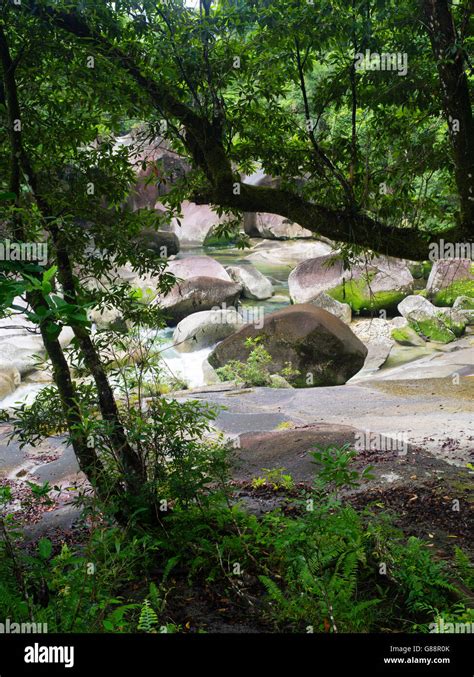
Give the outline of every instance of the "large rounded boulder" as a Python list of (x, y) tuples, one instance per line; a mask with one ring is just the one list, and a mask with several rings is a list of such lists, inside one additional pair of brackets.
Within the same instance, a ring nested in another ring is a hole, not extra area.
[(419, 295), (414, 295), (406, 298), (399, 304), (398, 309), (402, 316), (407, 320), (410, 327), (423, 337), (431, 341), (445, 343), (449, 343), (462, 334), (468, 322), (467, 318), (456, 309), (446, 308), (439, 308), (435, 306), (428, 300)]
[(433, 266), (428, 279), (426, 288), (427, 296), (432, 300), (435, 305), (445, 306), (452, 305), (458, 296), (474, 296), (474, 262), (469, 259), (454, 259), (441, 259), (436, 261)]
[(291, 298), (294, 303), (306, 303), (311, 301), (321, 293), (325, 292), (340, 302), (349, 304), (355, 312), (383, 309), (387, 310), (395, 308), (400, 301), (413, 291), (414, 279), (407, 264), (402, 260), (385, 257), (378, 257), (368, 261), (357, 261), (350, 270), (346, 270), (340, 257), (329, 254), (301, 262), (289, 275), (289, 289)]
[(227, 266), (226, 271), (234, 281), (242, 285), (243, 289), (242, 297), (255, 300), (262, 300), (270, 298), (273, 294), (272, 282), (267, 278), (250, 263), (237, 265)]
[(200, 311), (210, 310), (218, 306), (225, 307), (237, 305), (242, 289), (240, 284), (214, 277), (198, 276), (176, 283), (168, 294), (155, 298), (154, 303), (158, 304), (163, 310), (169, 324), (177, 324), (187, 316)]
[(293, 385), (299, 387), (341, 385), (357, 373), (364, 365), (367, 349), (346, 324), (333, 315), (322, 309), (309, 304), (302, 304), (288, 307), (266, 316), (262, 327), (258, 327), (253, 324), (246, 325), (217, 345), (209, 357), (209, 362), (213, 368), (222, 367), (231, 360), (246, 361), (252, 349), (245, 345), (246, 339), (261, 337), (261, 342), (273, 359), (268, 368), (272, 374), (280, 374), (288, 363), (299, 373), (288, 378)]
[(150, 251), (160, 258), (164, 259), (177, 254), (180, 249), (180, 243), (175, 233), (162, 230), (154, 230), (149, 228), (147, 229), (143, 229), (134, 241), (139, 248)]
[(242, 317), (233, 306), (232, 308), (210, 310), (194, 313), (180, 321), (175, 330), (173, 336), (174, 347), (180, 352), (189, 352), (195, 350), (199, 350), (207, 346), (211, 346), (225, 338), (240, 328), (244, 322)]
[(166, 140), (159, 136), (151, 140), (144, 138), (144, 128), (140, 127), (123, 136), (116, 138), (116, 149), (128, 147), (129, 159), (135, 173), (135, 178), (126, 203), (132, 211), (147, 209), (159, 211), (164, 211), (159, 201), (161, 197), (169, 192), (175, 183), (183, 178), (190, 170), (189, 164), (169, 148)]
[(230, 282), (231, 278), (225, 269), (223, 265), (211, 257), (203, 255), (204, 256), (190, 256), (185, 258), (169, 261), (166, 268), (166, 272), (172, 273), (177, 279), (186, 280), (197, 277), (206, 277), (219, 279)]
[(185, 200), (181, 204), (181, 214), (179, 218), (173, 218), (171, 221), (171, 228), (178, 238), (181, 244), (192, 245), (203, 245), (209, 235), (214, 227), (228, 220), (226, 215), (220, 216), (207, 204), (199, 204)]
[[(2, 373), (14, 371), (23, 376), (37, 369), (38, 363), (38, 356), (45, 357), (46, 353), (41, 335), (37, 326), (29, 320), (22, 314), (0, 319), (0, 369)], [(71, 327), (63, 327), (58, 339), (63, 348), (67, 347), (74, 336)], [(21, 300), (15, 302), (21, 304)]]

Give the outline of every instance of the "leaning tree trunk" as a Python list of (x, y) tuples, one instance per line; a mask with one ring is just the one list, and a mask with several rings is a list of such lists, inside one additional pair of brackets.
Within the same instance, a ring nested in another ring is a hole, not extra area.
[[(59, 328), (53, 321), (47, 320), (40, 323), (40, 329), (46, 351), (52, 364), (54, 379), (57, 386), (69, 432), (72, 445), (81, 468), (102, 497), (109, 493), (106, 486), (104, 469), (84, 431), (82, 416), (77, 400), (77, 396), (66, 359), (57, 336)], [(20, 119), (20, 115), (14, 71), (14, 66), (3, 29), (0, 26), (0, 59), (1, 59), (7, 111), (7, 123), (11, 154), (9, 188), (10, 192), (15, 195), (15, 205), (19, 206), (21, 179), (20, 159), (22, 152), (21, 131), (15, 131), (14, 121)], [(40, 293), (30, 291), (27, 295), (27, 301), (39, 317), (47, 317), (48, 307)], [(25, 241), (26, 237), (20, 216), (16, 215), (13, 220), (14, 236), (19, 241)]]
[[(58, 390), (71, 442), (80, 467), (98, 493), (100, 499), (105, 502), (112, 498), (119, 499), (121, 505), (115, 513), (120, 522), (126, 522), (127, 516), (123, 508), (123, 491), (119, 482), (108, 482), (107, 474), (92, 442), (86, 433), (76, 390), (73, 383), (69, 367), (58, 338), (59, 326), (50, 319), (40, 322), (40, 329), (45, 349), (52, 364), (54, 380)], [(11, 155), (9, 188), (11, 193), (15, 195), (15, 203), (19, 207), (21, 183), (21, 162), (28, 162), (22, 145), (21, 127), (15, 126), (15, 121), (20, 120), (20, 113), (15, 76), (15, 65), (11, 57), (4, 30), (0, 27), (0, 52), (6, 101), (7, 121)], [(26, 300), (39, 317), (47, 317), (48, 306), (41, 294), (37, 292), (29, 292)], [(19, 241), (26, 241), (26, 236), (20, 216), (15, 215), (13, 219), (14, 236)], [(30, 168), (27, 174), (30, 180), (34, 177)], [(138, 493), (139, 485), (137, 481), (133, 486)]]
[[(110, 424), (109, 435), (110, 441), (117, 461), (123, 474), (127, 488), (133, 495), (140, 496), (146, 479), (146, 469), (142, 466), (139, 456), (130, 445), (122, 423), (114, 396), (104, 368), (97, 350), (86, 328), (82, 325), (71, 322), (71, 326), (78, 344), (86, 366), (93, 377), (96, 385), (100, 409), (103, 419)], [(54, 247), (59, 279), (63, 290), (65, 300), (74, 305), (79, 306), (75, 279), (69, 254), (59, 230), (54, 222), (54, 215), (44, 197), (39, 194), (38, 184), (34, 170), (24, 151), (21, 156), (21, 163), (27, 176), (39, 209), (44, 217), (45, 225), (51, 236)]]
[[(46, 200), (39, 193), (36, 175), (23, 146), (21, 132), (21, 124), (16, 131), (14, 122), (21, 119), (15, 76), (15, 66), (12, 60), (4, 31), (0, 27), (0, 45), (7, 104), (9, 130), (12, 156), (12, 191), (19, 199), (21, 169), (23, 169), (45, 222), (45, 227), (50, 234), (54, 245), (60, 280), (65, 296), (70, 303), (77, 305), (77, 296), (72, 268), (69, 256)], [(140, 495), (145, 477), (145, 472), (136, 453), (130, 446), (122, 424), (112, 390), (99, 356), (87, 330), (80, 325), (70, 324), (77, 339), (86, 364), (96, 383), (100, 407), (103, 418), (110, 424), (110, 440), (118, 462), (121, 466), (126, 485), (132, 494)], [(57, 349), (46, 336), (48, 344), (56, 356), (60, 356)], [(19, 239), (24, 239), (24, 234), (19, 232)], [(61, 369), (68, 365), (64, 359)]]
[(468, 81), (465, 70), (465, 64), (462, 51), (459, 46), (459, 42), (450, 8), (447, 0), (423, 0), (423, 14), (436, 61), (441, 85), (443, 104), (449, 130), (456, 183), (459, 195), (461, 212), (460, 225), (460, 236), (469, 239), (474, 235), (474, 126)]

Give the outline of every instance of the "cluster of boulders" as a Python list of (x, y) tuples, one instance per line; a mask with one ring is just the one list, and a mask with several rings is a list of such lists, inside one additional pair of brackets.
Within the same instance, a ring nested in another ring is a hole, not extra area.
[(249, 299), (260, 300), (269, 299), (272, 295), (273, 291), (271, 282), (250, 263), (229, 266), (225, 268), (220, 263), (208, 256), (194, 256), (169, 262), (166, 271), (173, 274), (177, 280), (171, 291), (165, 294), (158, 294), (154, 301), (163, 309), (170, 324), (175, 324), (193, 313), (204, 311), (210, 311), (217, 307), (237, 306), (241, 297)]
[[(207, 255), (169, 260), (165, 271), (174, 274), (176, 281), (167, 293), (158, 293), (159, 280), (151, 277), (141, 277), (126, 266), (116, 270), (116, 276), (140, 290), (144, 301), (159, 304), (174, 330), (173, 343), (179, 352), (189, 352), (215, 346), (204, 366), (207, 383), (216, 380), (215, 370), (233, 360), (246, 361), (251, 349), (245, 339), (260, 337), (272, 360), (269, 371), (276, 376), (290, 363), (292, 370), (286, 380), (288, 385), (305, 387), (343, 384), (363, 369), (368, 375), (384, 364), (395, 342), (403, 346), (425, 346), (427, 341), (438, 343), (452, 342), (474, 323), (474, 283), (473, 264), (464, 260), (445, 260), (434, 262), (425, 290), (414, 290), (409, 263), (380, 257), (346, 270), (336, 254), (325, 254), (297, 263), (290, 274), (289, 289), (293, 304), (276, 312), (249, 315), (241, 301), (257, 302), (271, 298), (273, 291), (271, 281), (248, 260), (237, 265), (225, 266)], [(22, 314), (0, 321), (0, 398), (4, 398), (35, 370), (38, 356), (45, 356), (42, 340), (34, 326)], [(118, 310), (111, 308), (90, 311), (90, 318), (100, 328), (120, 328), (122, 319)], [(363, 311), (392, 310), (393, 319), (388, 320), (385, 313), (371, 313), (364, 320)], [(72, 331), (64, 330), (60, 340), (65, 345), (71, 340)], [(452, 305), (435, 305), (441, 301)], [(289, 247), (298, 243), (284, 243)]]
[[(246, 361), (251, 348), (245, 346), (245, 339), (260, 336), (272, 358), (271, 370), (278, 373), (288, 361), (299, 371), (288, 380), (295, 386), (330, 385), (346, 382), (363, 368), (365, 374), (371, 374), (385, 363), (395, 342), (403, 346), (422, 347), (429, 341), (433, 343), (448, 343), (461, 336), (470, 325), (474, 325), (474, 265), (466, 260), (441, 260), (434, 263), (425, 289), (415, 290), (410, 263), (379, 257), (347, 272), (336, 256), (325, 255), (299, 263), (290, 274), (289, 289), (294, 305), (265, 317), (263, 329), (248, 325), (231, 334), (216, 346), (209, 358), (210, 365), (215, 368), (223, 366), (230, 360)], [(353, 318), (353, 312), (382, 311), (379, 316)], [(396, 316), (387, 320), (388, 313)], [(332, 316), (329, 324), (324, 320)]]
[[(165, 271), (176, 278), (167, 292), (163, 292), (159, 277), (141, 276), (125, 265), (115, 271), (115, 280), (128, 282), (139, 294), (144, 303), (158, 304), (170, 326), (174, 327), (173, 341), (177, 351), (188, 352), (215, 346), (205, 365), (208, 382), (216, 378), (214, 370), (233, 360), (246, 361), (252, 346), (245, 340), (259, 337), (272, 359), (270, 370), (275, 377), (289, 363), (292, 369), (287, 383), (294, 386), (340, 385), (362, 370), (369, 373), (384, 364), (395, 342), (403, 346), (425, 346), (426, 342), (451, 343), (474, 323), (474, 263), (468, 259), (445, 259), (423, 264), (382, 256), (365, 256), (349, 262), (331, 241), (314, 239), (310, 231), (282, 217), (263, 213), (244, 214), (242, 227), (253, 240), (252, 252), (236, 264), (224, 266), (209, 255), (197, 255), (175, 258), (182, 246), (214, 244), (216, 226), (228, 217), (218, 215), (208, 206), (185, 201), (181, 204), (181, 216), (169, 222), (163, 217), (161, 230), (143, 230), (133, 243), (167, 260)], [(185, 163), (159, 140), (154, 144), (147, 143), (133, 157), (136, 167), (136, 184), (129, 197), (129, 207), (134, 210), (149, 209), (164, 215), (163, 197), (173, 183), (189, 171)], [(12, 392), (26, 375), (35, 369), (36, 355), (45, 356), (41, 338), (24, 315), (0, 321), (0, 399)], [(276, 266), (288, 272), (289, 306), (274, 312), (250, 315), (243, 311), (273, 298), (275, 281), (262, 273), (273, 270)], [(98, 328), (127, 329), (119, 311), (115, 308), (91, 309), (89, 317)], [(279, 181), (258, 171), (243, 180), (249, 184), (263, 186), (273, 185)], [(134, 135), (118, 140), (118, 145), (134, 147)], [(71, 339), (71, 332), (64, 330), (60, 340), (65, 344)]]
[(474, 298), (464, 297), (458, 297), (452, 307), (438, 307), (422, 296), (418, 295), (407, 296), (397, 307), (401, 314), (401, 318), (397, 318), (397, 325), (392, 333), (392, 337), (399, 343), (403, 345), (421, 345), (424, 340), (442, 343), (449, 343), (463, 334), (467, 326), (474, 323)]

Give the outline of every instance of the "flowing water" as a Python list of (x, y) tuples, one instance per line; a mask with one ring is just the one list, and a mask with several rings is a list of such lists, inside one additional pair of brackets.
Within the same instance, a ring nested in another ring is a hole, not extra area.
[[(166, 328), (154, 333), (156, 338), (156, 347), (160, 352), (163, 368), (169, 379), (178, 379), (186, 383), (189, 388), (198, 387), (204, 385), (203, 363), (215, 346), (207, 347), (203, 349), (190, 352), (180, 352), (173, 347), (173, 328)], [(287, 306), (290, 302), (288, 292), (288, 277), (291, 267), (283, 265), (270, 265), (266, 263), (255, 262), (255, 266), (272, 281), (274, 294), (273, 298), (262, 301), (257, 301), (242, 299), (242, 308), (253, 308), (257, 306), (259, 311), (265, 314), (273, 312)], [(210, 256), (225, 266), (243, 263), (248, 255), (250, 250), (242, 250), (232, 246), (220, 247), (192, 247), (182, 249), (176, 258), (185, 258), (205, 255)], [(48, 384), (42, 383), (22, 383), (15, 391), (3, 399), (0, 404), (2, 409), (8, 409), (23, 404), (31, 404), (40, 390)]]
[[(189, 352), (180, 352), (173, 347), (173, 328), (166, 328), (156, 333), (156, 343), (159, 344), (160, 354), (164, 369), (168, 371), (170, 376), (182, 380), (191, 388), (204, 385), (203, 363), (216, 346), (210, 346), (203, 349)], [(250, 310), (254, 313), (257, 308), (260, 313), (265, 314), (273, 312), (287, 306), (290, 302), (288, 291), (288, 276), (291, 269), (289, 266), (263, 264), (256, 262), (255, 267), (272, 281), (274, 296), (263, 301), (245, 299), (241, 299), (242, 311)], [(244, 263), (249, 251), (245, 250), (240, 250), (232, 246), (224, 246), (222, 247), (195, 247), (182, 249), (176, 258), (186, 258), (205, 255), (210, 256), (225, 266)]]
[[(204, 385), (203, 364), (215, 346), (210, 346), (203, 349), (190, 352), (180, 352), (173, 347), (173, 328), (167, 328), (154, 332), (156, 348), (160, 353), (162, 366), (168, 380), (178, 380), (184, 382), (190, 389)], [(258, 261), (251, 261), (259, 271), (272, 281), (273, 297), (262, 301), (241, 299), (242, 313), (258, 311), (259, 317), (276, 311), (288, 306), (290, 302), (288, 290), (288, 276), (294, 266)], [(245, 263), (250, 250), (244, 250), (228, 245), (224, 246), (183, 248), (176, 258), (208, 255), (225, 266)], [(42, 383), (22, 383), (16, 390), (1, 401), (1, 408), (6, 409), (21, 404), (33, 402), (37, 394), (46, 384)], [(393, 357), (391, 356), (384, 367), (412, 361), (430, 352), (425, 348), (403, 348), (397, 345)], [(157, 378), (150, 373), (149, 380)]]

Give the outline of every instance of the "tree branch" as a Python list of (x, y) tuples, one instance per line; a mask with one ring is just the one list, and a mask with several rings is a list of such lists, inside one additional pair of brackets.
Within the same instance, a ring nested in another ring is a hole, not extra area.
[(304, 65), (301, 56), (301, 52), (298, 39), (295, 37), (296, 60), (301, 93), (302, 93), (306, 124), (308, 135), (314, 150), (319, 160), (331, 173), (342, 186), (346, 199), (347, 205), (355, 207), (355, 202), (353, 192), (351, 187), (340, 172), (322, 150), (317, 141), (315, 135), (311, 116), (304, 72)]
[[(196, 197), (196, 201), (249, 211), (275, 213), (296, 222), (315, 233), (336, 240), (368, 248), (380, 253), (416, 260), (428, 258), (429, 244), (445, 238), (455, 241), (461, 237), (463, 230), (456, 227), (437, 236), (411, 228), (391, 227), (354, 208), (332, 208), (312, 203), (299, 195), (284, 189), (250, 186), (240, 182), (240, 177), (234, 174), (222, 140), (222, 126), (220, 122), (211, 122), (197, 114), (135, 61), (132, 55), (125, 53), (73, 12), (60, 12), (51, 7), (38, 6), (33, 0), (25, 0), (22, 5), (35, 10), (36, 14), (78, 38), (86, 41), (99, 53), (127, 72), (142, 89), (156, 108), (177, 119), (186, 130), (185, 143), (196, 165), (201, 168), (209, 182), (210, 188)], [(235, 185), (240, 183), (240, 194), (235, 194)]]

